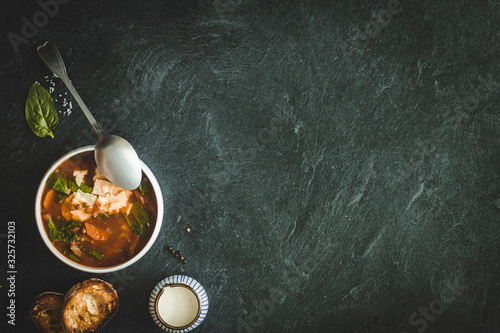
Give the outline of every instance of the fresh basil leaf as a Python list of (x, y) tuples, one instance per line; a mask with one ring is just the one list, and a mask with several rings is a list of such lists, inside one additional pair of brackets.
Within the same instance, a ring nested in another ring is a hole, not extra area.
[(48, 222), (48, 226), (50, 230), (55, 229), (56, 229), (56, 227), (51, 217)]
[(137, 224), (138, 225), (133, 217), (134, 216), (129, 216), (124, 214), (124, 216), (127, 222), (127, 224), (132, 231), (137, 234), (139, 234), (140, 230), (140, 229), (137, 228)]
[(56, 128), (59, 122), (58, 116), (54, 104), (53, 100), (49, 93), (42, 87), (35, 82), (30, 88), (26, 102), (25, 111), (26, 118), (29, 125), (34, 134), (40, 137), (49, 136), (53, 138), (54, 136), (52, 131)]
[(54, 180), (54, 179), (56, 176), (55, 177), (55, 172), (57, 172), (57, 168), (56, 171), (52, 172), (48, 178), (47, 179), (46, 184), (52, 184)]
[(67, 248), (63, 251), (63, 254), (70, 258), (72, 260), (77, 262), (81, 260), (79, 258), (75, 256), (73, 252)]
[(70, 229), (74, 227), (80, 227), (81, 225), (81, 223), (76, 221), (70, 221), (61, 226), (61, 230), (66, 230)]
[(67, 195), (71, 193), (75, 192), (79, 189), (86, 193), (90, 193), (92, 192), (92, 188), (88, 186), (83, 183), (79, 186), (73, 181), (68, 179), (64, 176), (60, 176), (55, 179), (55, 180), (52, 186), (53, 189), (61, 193), (63, 193)]
[(84, 250), (82, 251), (94, 257), (99, 260), (101, 260), (104, 256), (104, 255), (96, 251), (92, 250)]
[(88, 186), (84, 183), (82, 181), (82, 183), (79, 187), (79, 189), (83, 192), (87, 193), (91, 193), (93, 189), (93, 188)]
[(144, 225), (149, 225), (149, 219), (148, 215), (146, 211), (139, 202), (134, 202), (133, 206), (131, 210), (132, 213), (137, 220), (139, 224)]
[(58, 230), (55, 225), (52, 219), (50, 219), (48, 223), (49, 231), (49, 238), (53, 241), (60, 241), (66, 243), (71, 243), (75, 241), (78, 237), (78, 233), (72, 233), (68, 230)]
[(68, 231), (67, 230), (67, 235), (69, 232), (69, 235), (65, 238), (65, 242), (67, 243), (71, 243), (77, 240), (78, 238), (78, 234), (76, 233), (72, 233)]
[(76, 192), (79, 188), (77, 184), (73, 181), (69, 180), (67, 180), (68, 188), (70, 189), (71, 193)]
[(153, 188), (151, 183), (150, 182), (147, 178), (144, 178), (141, 182), (139, 186), (139, 189), (143, 196), (144, 195), (150, 192)]
[(50, 229), (49, 234), (49, 238), (53, 241), (64, 241), (66, 234), (62, 232), (55, 228), (54, 229)]
[(57, 177), (52, 186), (53, 189), (61, 193), (67, 194), (71, 193), (69, 192), (68, 183), (66, 179), (66, 178), (59, 176), (61, 177)]
[(131, 216), (125, 215), (126, 220), (131, 230), (135, 233), (140, 236), (145, 236), (149, 233), (150, 229), (149, 224), (149, 219), (148, 215), (146, 211), (139, 202), (135, 202), (131, 210)]

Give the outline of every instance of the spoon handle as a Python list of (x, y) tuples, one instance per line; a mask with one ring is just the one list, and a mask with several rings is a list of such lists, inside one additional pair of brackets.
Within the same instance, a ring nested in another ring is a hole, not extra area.
[(88, 109), (76, 90), (67, 76), (65, 77), (61, 77), (61, 79), (69, 90), (84, 113), (91, 125), (94, 132), (98, 135), (103, 132), (102, 129), (101, 125), (97, 122), (91, 113)]
[(91, 125), (94, 132), (98, 135), (103, 133), (102, 127), (95, 119), (89, 110), (72, 84), (67, 74), (66, 68), (58, 50), (54, 43), (49, 40), (42, 45), (37, 48), (37, 52), (39, 56), (45, 64), (54, 74), (60, 78), (69, 90), (84, 113)]

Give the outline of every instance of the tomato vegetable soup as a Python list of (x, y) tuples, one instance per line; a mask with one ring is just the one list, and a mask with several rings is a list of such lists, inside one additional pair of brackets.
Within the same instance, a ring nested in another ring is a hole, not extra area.
[(134, 190), (125, 190), (109, 182), (102, 174), (96, 165), (93, 150), (72, 157), (59, 165), (48, 179), (43, 192), (41, 207), (43, 224), (49, 238), (58, 251), (71, 260), (82, 265), (94, 267), (108, 267), (120, 264), (135, 256), (146, 244), (151, 236), (157, 216), (157, 209), (155, 193), (149, 180), (143, 172), (140, 186)]

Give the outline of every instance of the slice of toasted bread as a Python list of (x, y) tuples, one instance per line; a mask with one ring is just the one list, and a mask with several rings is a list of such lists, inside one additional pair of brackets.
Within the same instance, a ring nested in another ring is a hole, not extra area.
[(110, 284), (99, 279), (91, 278), (75, 285), (65, 294), (62, 310), (62, 326), (67, 333), (92, 333), (97, 332), (114, 316), (118, 309), (119, 305), (118, 295)]
[(62, 315), (62, 311), (61, 311), (64, 299), (64, 294), (53, 292), (45, 292), (33, 298), (34, 299), (29, 312), (30, 316), (37, 327), (42, 333), (64, 333), (61, 321)]

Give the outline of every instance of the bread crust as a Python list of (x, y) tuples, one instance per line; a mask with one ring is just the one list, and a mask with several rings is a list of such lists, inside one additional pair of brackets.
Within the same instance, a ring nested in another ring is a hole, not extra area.
[(62, 308), (62, 326), (66, 333), (93, 333), (97, 332), (115, 315), (118, 310), (119, 304), (118, 296), (112, 285), (102, 280), (95, 278), (91, 278), (75, 285), (68, 291), (64, 297)]
[(61, 322), (62, 315), (61, 311), (64, 299), (64, 294), (55, 292), (45, 292), (35, 297), (29, 311), (30, 316), (37, 327), (42, 333), (64, 333)]

